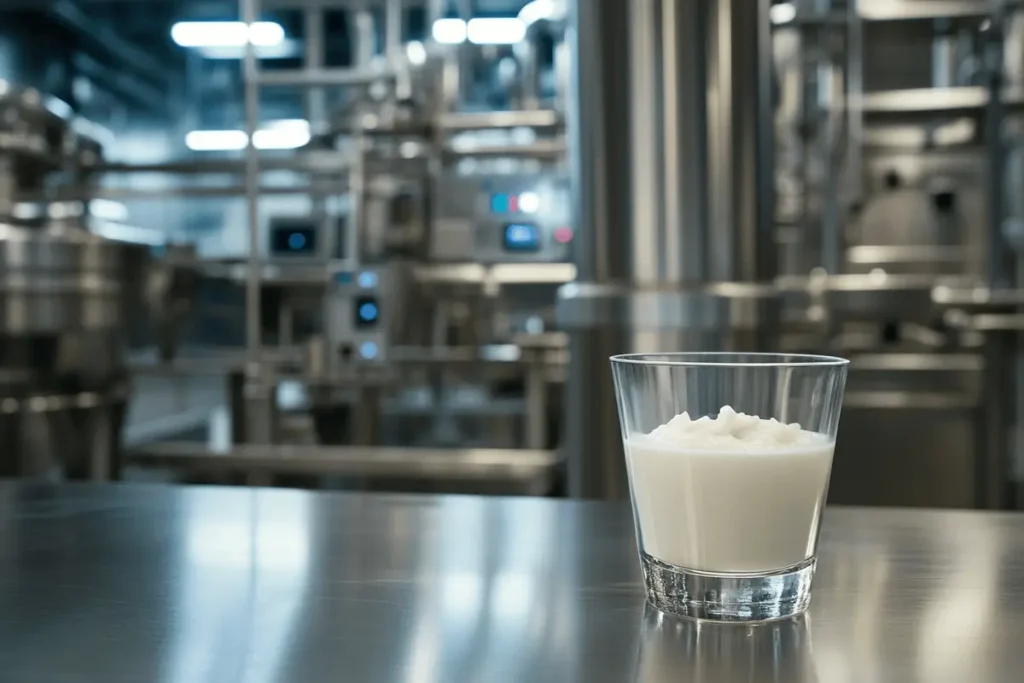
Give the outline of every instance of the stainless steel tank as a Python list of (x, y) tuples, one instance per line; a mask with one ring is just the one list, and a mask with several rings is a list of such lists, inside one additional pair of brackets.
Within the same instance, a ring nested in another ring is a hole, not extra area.
[(81, 205), (50, 204), (39, 218), (20, 222), (13, 217), (18, 200), (30, 196), (36, 200), (48, 173), (73, 171), (95, 159), (99, 152), (96, 142), (75, 133), (70, 122), (39, 93), (0, 82), (0, 476), (61, 476), (107, 478), (115, 474), (120, 427), (129, 390), (124, 344), (128, 297), (142, 288), (126, 286), (128, 272), (138, 272), (131, 261), (147, 257), (138, 248), (108, 240), (86, 231)]
[(615, 353), (688, 350), (755, 350), (773, 338), (774, 298), (773, 185), (769, 2), (765, 0), (611, 0), (600, 2), (577, 0), (569, 37), (574, 57), (569, 127), (573, 165), (578, 281), (562, 288), (559, 304), (560, 323), (569, 331), (571, 358), (567, 383), (565, 448), (570, 496), (605, 498), (626, 496), (627, 487), (608, 359)]

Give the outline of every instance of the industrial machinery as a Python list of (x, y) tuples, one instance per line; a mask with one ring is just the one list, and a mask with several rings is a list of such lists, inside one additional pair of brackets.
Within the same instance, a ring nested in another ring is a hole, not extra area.
[[(473, 73), (474, 46), (429, 45), (422, 56), (406, 50), (393, 33), (403, 3), (388, 1), (379, 13), (360, 7), (350, 11), (355, 61), (348, 69), (324, 69), (318, 46), (307, 41), (304, 67), (291, 71), (262, 71), (251, 53), (244, 61), (248, 130), (259, 127), (258, 92), (267, 85), (296, 84), (316, 100), (340, 88), (348, 94), (334, 113), (308, 111), (313, 138), (289, 157), (260, 155), (254, 148), (235, 162), (94, 167), (95, 174), (164, 171), (170, 173), (232, 172), (245, 175), (250, 251), (247, 260), (199, 260), (194, 267), (201, 278), (239, 284), (246, 293), (246, 349), (211, 363), (190, 358), (186, 347), (169, 362), (135, 364), (137, 373), (219, 372), (227, 378), (231, 444), (219, 453), (181, 442), (147, 444), (132, 448), (132, 465), (247, 472), (257, 458), (261, 475), (310, 476), (309, 467), (332, 479), (373, 484), (383, 477), (393, 486), (411, 477), (418, 486), (472, 481), (475, 488), (490, 486), (477, 473), (497, 471), (497, 491), (503, 480), (535, 492), (551, 492), (558, 476), (558, 386), (564, 378), (564, 337), (553, 332), (555, 288), (573, 278), (572, 254), (576, 233), (571, 221), (564, 138), (565, 73), (555, 79), (552, 94), (542, 94), (534, 71), (538, 38), (554, 39), (564, 71), (564, 7), (532, 23), (523, 43), (503, 50), (520, 64), (525, 77), (501, 85), (515, 109), (492, 111), (473, 101), (469, 79)], [(285, 167), (309, 179), (293, 190), (310, 197), (310, 213), (270, 214), (260, 209), (264, 173)], [(307, 24), (323, 22), (323, 7), (303, 7)], [(299, 401), (286, 408), (277, 397), (297, 386)], [(242, 17), (257, 15), (256, 3), (245, 2)], [(382, 55), (373, 55), (380, 34), (384, 36)]]
[(1014, 286), (1005, 181), (1014, 175), (1006, 160), (1004, 132), (1013, 126), (1014, 79), (1018, 78), (1021, 35), (1014, 7), (1001, 3), (951, 3), (941, 6), (912, 2), (864, 2), (785, 5), (791, 11), (776, 15), (775, 57), (781, 81), (793, 84), (776, 115), (780, 158), (776, 176), (789, 196), (788, 213), (778, 214), (786, 264), (799, 264), (777, 282), (787, 306), (784, 347), (828, 349), (854, 359), (830, 499), (852, 503), (1003, 507), (1012, 504), (1015, 457), (1006, 438), (1014, 430), (1006, 412), (1006, 378), (1015, 364), (996, 334), (980, 332), (974, 311), (959, 309), (954, 299), (988, 299), (990, 289)]
[[(561, 290), (561, 321), (571, 329), (566, 440), (570, 491), (587, 497), (623, 495), (622, 459), (614, 432), (613, 394), (602, 364), (610, 352), (734, 347), (826, 351), (853, 358), (830, 498), (836, 502), (900, 505), (1012, 507), (1019, 478), (1016, 331), (1017, 158), (1010, 141), (1016, 130), (1021, 48), (1019, 7), (1012, 3), (859, 0), (844, 2), (581, 3), (577, 4), (579, 127), (570, 129), (576, 161), (579, 281)], [(745, 325), (769, 336), (743, 338)], [(741, 295), (726, 306), (719, 292)], [(628, 26), (627, 40), (614, 40)]]
[(139, 312), (141, 300), (132, 294), (143, 290), (147, 253), (136, 247), (106, 239), (89, 231), (89, 204), (45, 195), (46, 180), (61, 171), (81, 185), (87, 184), (87, 168), (96, 165), (100, 152), (98, 142), (83, 133), (83, 123), (67, 116), (64, 104), (35, 92), (0, 81), (0, 106), (3, 130), (0, 139), (0, 276), (0, 429), (3, 446), (0, 470), (5, 476), (65, 474), (78, 477), (109, 478), (119, 470), (119, 434), (130, 388), (125, 359), (129, 311)]
[[(173, 468), (196, 476), (311, 485), (505, 488), (591, 497), (624, 496), (625, 482), (607, 358), (614, 353), (672, 349), (753, 349), (832, 352), (853, 360), (832, 492), (834, 502), (1006, 507), (1015, 505), (1023, 399), (1018, 398), (1019, 250), (1024, 243), (1019, 116), (1024, 73), (1024, 16), (1016, 3), (847, 0), (780, 2), (622, 0), (518, 3), (520, 32), (505, 44), (477, 45), (469, 36), (474, 3), (340, 2), (353, 49), (349, 67), (324, 66), (325, 2), (287, 1), (303, 19), (302, 66), (268, 69), (250, 46), (244, 49), (245, 131), (251, 144), (240, 155), (141, 165), (104, 163), (93, 149), (63, 163), (59, 197), (80, 202), (104, 194), (103, 180), (112, 174), (231, 175), (242, 184), (182, 186), (180, 193), (245, 197), (245, 211), (224, 228), (248, 235), (244, 256), (212, 257), (175, 249), (149, 267), (150, 298), (161, 301), (162, 354), (131, 365), (142, 376), (213, 375), (224, 382), (230, 439), (131, 444), (131, 466)], [(258, 150), (263, 90), (280, 86), (300, 92), (309, 138), (290, 151)], [(181, 343), (189, 317), (245, 329), (244, 337), (211, 355)], [(115, 247), (76, 228), (58, 210), (47, 228), (11, 227), (35, 240), (78, 240), (96, 251)], [(8, 151), (21, 193), (40, 195), (42, 166), (22, 150)], [(414, 4), (435, 39), (406, 44), (401, 27)], [(216, 316), (204, 317), (205, 294), (186, 304), (198, 281), (227, 290)], [(68, 155), (59, 118), (46, 118), (35, 138)], [(243, 23), (262, 16), (260, 2), (241, 1)], [(302, 198), (284, 208), (270, 200), (282, 194)]]

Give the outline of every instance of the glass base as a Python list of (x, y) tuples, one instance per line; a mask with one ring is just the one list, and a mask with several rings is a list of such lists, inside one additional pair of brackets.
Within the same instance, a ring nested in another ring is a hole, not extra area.
[(648, 602), (663, 612), (691, 618), (721, 621), (762, 621), (786, 618), (804, 612), (810, 601), (812, 580), (816, 563), (814, 557), (793, 566), (765, 574), (717, 574), (691, 570), (667, 564), (641, 552), (641, 560)]

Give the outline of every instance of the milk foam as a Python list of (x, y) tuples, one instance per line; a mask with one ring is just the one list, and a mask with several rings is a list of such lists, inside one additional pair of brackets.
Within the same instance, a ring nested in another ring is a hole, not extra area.
[(778, 422), (775, 418), (765, 419), (737, 412), (731, 406), (723, 406), (716, 418), (705, 416), (693, 421), (685, 411), (641, 438), (666, 445), (713, 450), (729, 450), (752, 451), (774, 450), (778, 448), (820, 445), (823, 436), (802, 429), (799, 423), (786, 424)]

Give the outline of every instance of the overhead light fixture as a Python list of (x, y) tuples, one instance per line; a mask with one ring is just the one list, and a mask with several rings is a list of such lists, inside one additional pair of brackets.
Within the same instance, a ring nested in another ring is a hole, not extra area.
[(470, 42), (479, 45), (514, 44), (522, 41), (525, 37), (527, 28), (525, 23), (517, 18), (476, 18), (469, 21), (467, 27), (467, 36)]
[(208, 21), (204, 22), (185, 21), (175, 23), (171, 29), (171, 36), (175, 43), (183, 47), (201, 48), (218, 47), (241, 47), (251, 42), (255, 46), (273, 46), (282, 42), (285, 38), (284, 28), (276, 22), (255, 22), (249, 25), (243, 22)]
[(309, 122), (303, 119), (291, 119), (273, 122), (266, 128), (258, 130), (254, 133), (253, 140), (254, 145), (257, 149), (268, 150), (276, 150), (295, 149), (305, 146), (311, 138)]
[(797, 12), (795, 4), (788, 2), (777, 4), (771, 6), (769, 12), (770, 19), (773, 24), (783, 24), (791, 22), (795, 19)]
[(93, 217), (108, 221), (119, 222), (124, 222), (128, 220), (129, 214), (127, 207), (121, 202), (100, 198), (94, 198), (89, 203), (89, 212)]
[[(300, 119), (291, 119), (274, 122), (254, 133), (253, 144), (259, 150), (280, 150), (301, 148), (310, 141), (311, 137), (308, 121)], [(247, 132), (240, 130), (197, 130), (186, 133), (185, 144), (191, 151), (236, 151), (244, 149), (248, 146), (249, 138)]]
[(242, 130), (195, 130), (186, 134), (185, 141), (188, 148), (194, 151), (219, 151), (240, 150), (246, 148), (248, 144), (248, 135)]
[(426, 49), (422, 42), (418, 41), (411, 41), (405, 45), (406, 56), (411, 64), (417, 66), (424, 64), (427, 58), (427, 54)]
[(466, 41), (467, 35), (467, 23), (461, 19), (455, 18), (444, 18), (434, 22), (431, 33), (434, 40), (439, 43), (446, 44), (460, 44)]
[[(301, 43), (293, 39), (286, 39), (274, 45), (264, 46), (254, 45), (255, 56), (261, 60), (286, 59), (298, 57), (302, 54)], [(228, 60), (244, 59), (246, 52), (246, 45), (235, 45), (231, 46), (207, 46), (195, 48), (202, 57), (209, 59)]]

